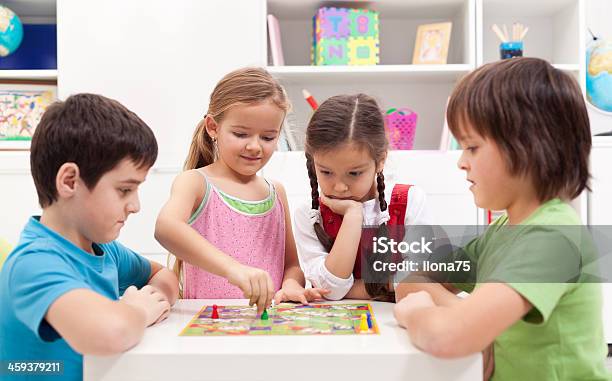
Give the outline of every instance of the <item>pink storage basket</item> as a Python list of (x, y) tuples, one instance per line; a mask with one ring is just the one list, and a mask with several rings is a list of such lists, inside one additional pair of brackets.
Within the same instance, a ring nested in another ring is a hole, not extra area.
[(413, 147), (416, 130), (417, 118), (418, 115), (413, 111), (407, 108), (403, 108), (397, 109), (393, 108), (388, 110), (385, 116), (385, 120), (390, 144), (390, 149), (397, 150), (411, 150)]

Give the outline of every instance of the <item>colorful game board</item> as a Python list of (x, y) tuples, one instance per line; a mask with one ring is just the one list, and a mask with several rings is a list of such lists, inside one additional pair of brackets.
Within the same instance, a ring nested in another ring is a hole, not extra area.
[[(255, 307), (243, 306), (218, 306), (217, 310), (219, 315), (218, 319), (211, 318), (212, 312), (212, 306), (204, 306), (193, 318), (180, 334), (182, 336), (211, 336), (234, 335), (340, 335), (363, 334), (378, 334), (379, 330), (370, 305), (366, 303), (342, 304), (314, 304), (306, 305), (282, 303), (267, 310), (268, 320), (263, 320), (257, 316)], [(369, 314), (371, 327), (366, 330), (360, 328), (360, 323), (364, 314)]]

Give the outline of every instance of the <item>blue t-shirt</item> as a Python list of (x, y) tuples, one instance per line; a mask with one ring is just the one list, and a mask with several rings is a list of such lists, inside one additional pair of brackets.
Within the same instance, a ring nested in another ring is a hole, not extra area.
[[(82, 380), (83, 359), (82, 355), (74, 351), (45, 320), (45, 316), (51, 304), (65, 293), (75, 289), (89, 289), (112, 300), (117, 300), (131, 284), (139, 288), (147, 284), (151, 271), (150, 262), (117, 242), (93, 245), (94, 255), (86, 252), (39, 222), (39, 217), (31, 217), (25, 227), (18, 245), (8, 257), (0, 274), (0, 361), (12, 361), (27, 362), (38, 361), (63, 362), (63, 375), (52, 379), (73, 380)], [(31, 375), (27, 378), (22, 375), (19, 379), (41, 380), (46, 378), (39, 375)], [(6, 372), (0, 371), (0, 380), (9, 378)]]

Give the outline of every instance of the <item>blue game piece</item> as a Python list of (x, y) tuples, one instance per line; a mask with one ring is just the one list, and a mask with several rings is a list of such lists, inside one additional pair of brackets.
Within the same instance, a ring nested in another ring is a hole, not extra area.
[(367, 320), (368, 328), (371, 329), (372, 329), (372, 321), (370, 313), (368, 311), (367, 316)]

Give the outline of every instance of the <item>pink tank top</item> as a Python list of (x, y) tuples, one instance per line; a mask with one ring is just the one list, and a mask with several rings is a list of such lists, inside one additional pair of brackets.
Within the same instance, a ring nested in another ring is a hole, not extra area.
[[(266, 180), (271, 188), (267, 200), (257, 201), (244, 201), (231, 196), (221, 191), (211, 183), (204, 173), (198, 170), (206, 179), (207, 189), (202, 203), (190, 221), (190, 225), (212, 244), (244, 265), (260, 268), (268, 272), (276, 290), (280, 289), (284, 272), (285, 242), (285, 216), (283, 206), (272, 184)], [(224, 278), (210, 273), (188, 263), (184, 262), (183, 266), (184, 280), (183, 297), (187, 299), (207, 299), (244, 298), (242, 291)], [(262, 204), (272, 206), (262, 211)]]

